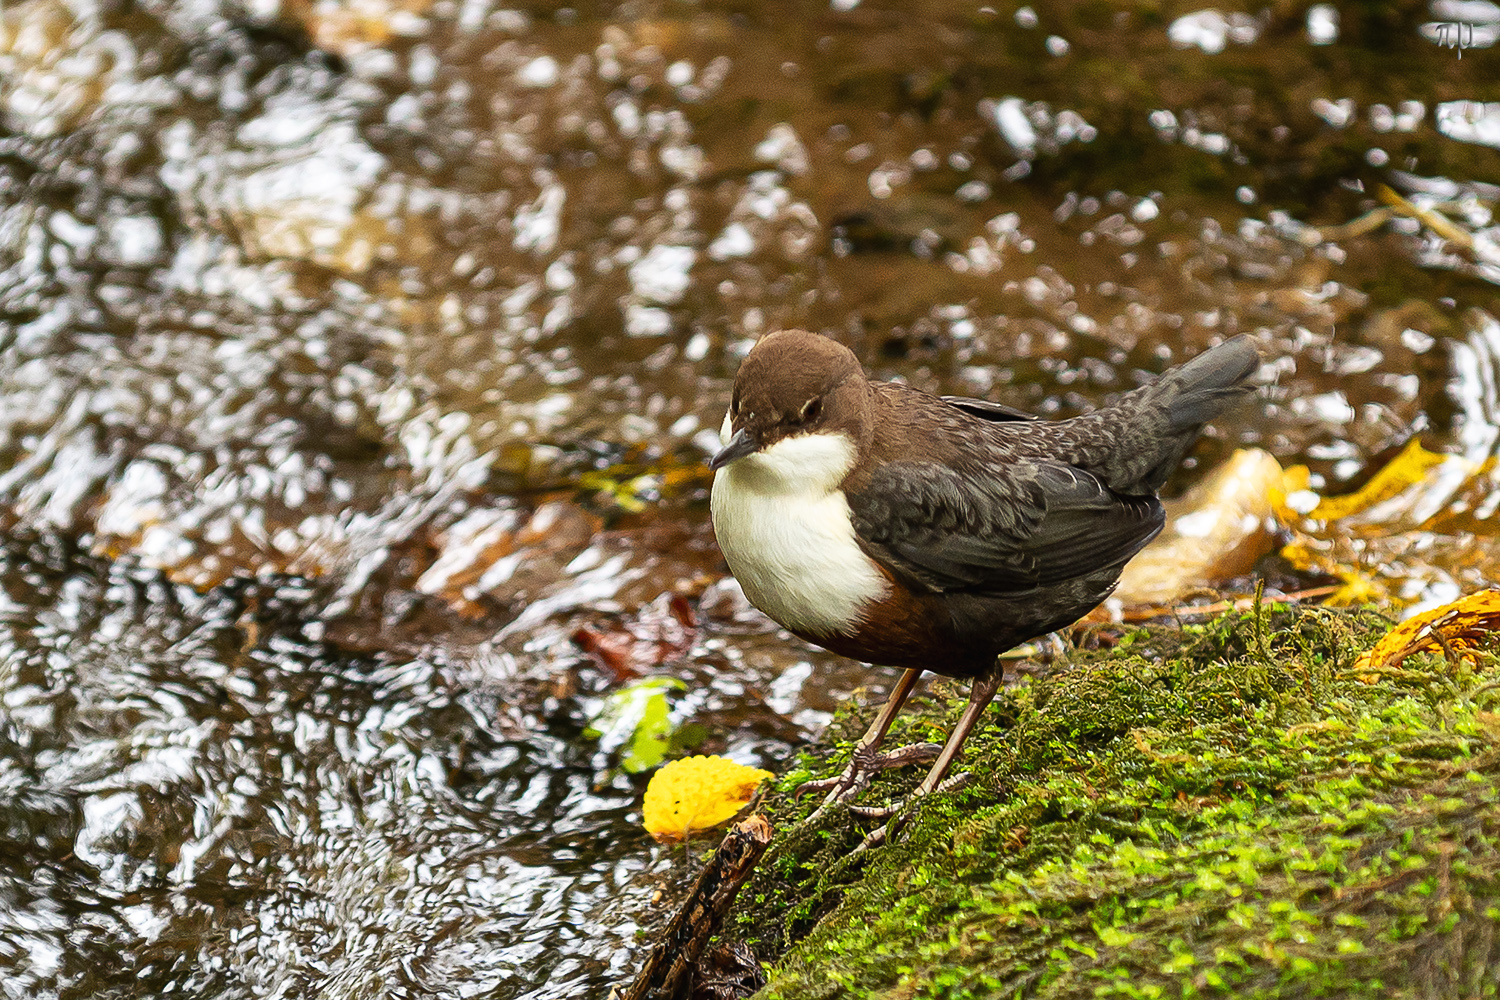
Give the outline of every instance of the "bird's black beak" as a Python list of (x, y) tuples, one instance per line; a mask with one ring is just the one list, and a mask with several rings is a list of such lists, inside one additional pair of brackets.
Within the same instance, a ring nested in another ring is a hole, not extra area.
[(742, 429), (733, 435), (729, 442), (708, 461), (708, 467), (712, 470), (717, 470), (737, 460), (752, 454), (758, 450), (758, 445), (747, 429)]

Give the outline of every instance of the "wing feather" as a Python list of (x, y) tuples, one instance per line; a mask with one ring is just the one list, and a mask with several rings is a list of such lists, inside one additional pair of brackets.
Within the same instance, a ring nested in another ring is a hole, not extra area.
[(938, 592), (963, 591), (989, 594), (1018, 593), (1118, 569), (1160, 531), (1165, 517), (1155, 496), (1124, 496), (1111, 491), (1098, 477), (1076, 467), (1054, 462), (1018, 463), (980, 475), (964, 474), (934, 463), (901, 462), (884, 465), (866, 488), (849, 497), (857, 536), (879, 559), (910, 584)]
[(1034, 415), (1004, 404), (976, 398), (953, 396), (941, 396), (943, 402), (968, 414), (992, 422), (1031, 421), (1037, 419)]

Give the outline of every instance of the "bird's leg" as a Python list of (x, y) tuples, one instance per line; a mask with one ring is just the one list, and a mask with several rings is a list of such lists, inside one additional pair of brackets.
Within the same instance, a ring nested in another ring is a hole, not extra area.
[(900, 709), (914, 688), (922, 672), (918, 669), (907, 669), (898, 681), (887, 701), (856, 745), (848, 766), (838, 776), (806, 782), (796, 790), (796, 795), (829, 792), (828, 797), (813, 816), (820, 815), (823, 810), (838, 802), (848, 801), (869, 786), (875, 774), (882, 770), (933, 759), (939, 748), (931, 743), (913, 744), (882, 753), (878, 749)]
[[(948, 771), (970, 733), (993, 699), (1003, 680), (1003, 668), (999, 663), (973, 681), (969, 698), (964, 710), (928, 774), (910, 796), (896, 806), (884, 808), (851, 808), (851, 812), (863, 818), (886, 819), (907, 811), (909, 806), (940, 787), (947, 789), (955, 787), (962, 775), (945, 781)], [(872, 832), (860, 846), (860, 850), (879, 845), (886, 837), (887, 827), (881, 827)]]

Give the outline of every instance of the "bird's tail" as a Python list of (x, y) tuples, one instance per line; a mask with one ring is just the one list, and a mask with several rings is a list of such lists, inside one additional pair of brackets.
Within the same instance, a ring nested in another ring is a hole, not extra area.
[(1250, 339), (1242, 335), (1206, 351), (1121, 400), (1120, 414), (1154, 439), (1151, 446), (1134, 455), (1119, 455), (1116, 460), (1123, 465), (1121, 478), (1153, 492), (1159, 490), (1184, 455), (1202, 427), (1252, 390), (1247, 382), (1259, 366), (1259, 354)]
[(1258, 369), (1260, 357), (1249, 337), (1240, 336), (1207, 351), (1165, 374), (1145, 391), (1166, 411), (1169, 434), (1196, 434), (1197, 430), (1251, 390), (1245, 381)]

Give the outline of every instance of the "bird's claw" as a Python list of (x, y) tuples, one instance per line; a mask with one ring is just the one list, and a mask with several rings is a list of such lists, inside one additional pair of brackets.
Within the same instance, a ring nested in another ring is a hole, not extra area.
[(793, 792), (794, 798), (801, 798), (811, 794), (830, 792), (845, 799), (854, 797), (872, 782), (871, 772), (859, 770), (853, 761), (839, 774), (829, 778), (810, 780), (797, 787)]
[(873, 829), (850, 855), (855, 855), (879, 846), (900, 832), (905, 825), (918, 801), (929, 794), (950, 792), (961, 788), (968, 784), (972, 777), (970, 773), (964, 772), (950, 776), (937, 785), (930, 793), (917, 793), (894, 805), (882, 807), (869, 807), (849, 806), (850, 815), (865, 819), (886, 820), (883, 824)]
[(883, 825), (872, 830), (858, 846), (851, 852), (850, 857), (856, 856), (864, 852), (883, 845), (887, 837), (887, 827)]
[(866, 747), (857, 747), (849, 763), (841, 773), (833, 777), (805, 782), (795, 790), (794, 795), (800, 797), (809, 794), (829, 792), (824, 807), (851, 800), (868, 788), (879, 772), (892, 768), (933, 761), (941, 750), (941, 745), (934, 743), (917, 743), (882, 752)]

